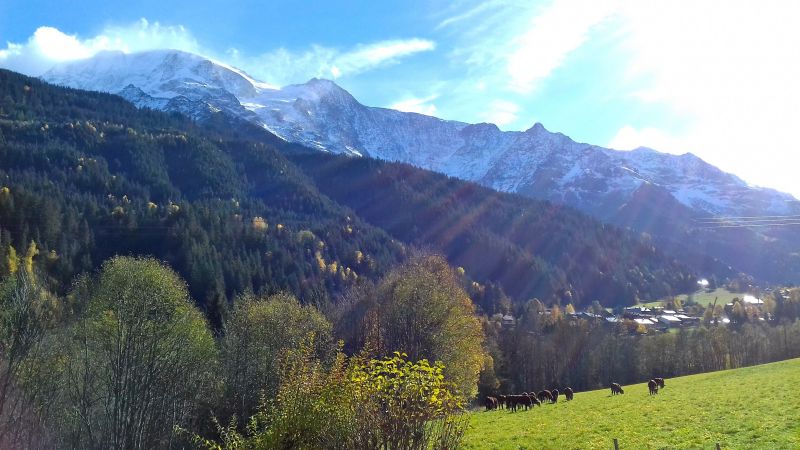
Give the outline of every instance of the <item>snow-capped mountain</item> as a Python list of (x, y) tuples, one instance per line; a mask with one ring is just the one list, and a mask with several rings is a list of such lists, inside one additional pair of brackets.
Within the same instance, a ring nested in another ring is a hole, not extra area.
[(363, 105), (332, 81), (313, 79), (306, 83), (278, 88), (257, 81), (241, 71), (196, 55), (172, 50), (162, 50), (131, 54), (106, 52), (89, 59), (56, 66), (42, 77), (48, 82), (73, 87), (119, 94), (138, 106), (181, 112), (200, 120), (216, 112), (223, 111), (259, 125), (285, 140), (323, 151), (404, 162), (482, 184), (496, 189), (566, 203), (609, 220), (646, 186), (653, 185), (663, 189), (695, 216), (740, 216), (774, 214), (800, 214), (800, 203), (788, 194), (751, 186), (735, 176), (724, 172), (689, 153), (677, 156), (642, 148), (632, 151), (619, 151), (577, 142), (562, 134), (550, 132), (538, 123), (525, 132), (503, 132), (491, 123), (472, 124)]

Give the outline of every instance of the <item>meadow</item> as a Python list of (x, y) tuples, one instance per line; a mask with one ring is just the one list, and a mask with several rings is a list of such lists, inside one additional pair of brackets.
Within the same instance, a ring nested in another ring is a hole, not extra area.
[(547, 404), (532, 410), (513, 413), (505, 410), (470, 412), (470, 425), (465, 437), (465, 449), (613, 449), (613, 438), (618, 439), (620, 449), (713, 449), (718, 442), (722, 449), (800, 449), (800, 359), (786, 361), (732, 370), (700, 374), (666, 380), (666, 386), (657, 395), (649, 396), (646, 384), (624, 386), (625, 395), (610, 396), (610, 389), (576, 393), (573, 401), (567, 403), (561, 396), (557, 404)]
[[(718, 305), (724, 305), (733, 301), (734, 297), (740, 299), (746, 294), (742, 293), (731, 292), (724, 288), (718, 288), (710, 292), (701, 289), (691, 294), (693, 300), (697, 303), (706, 306), (713, 304), (716, 298)], [(669, 299), (665, 298), (656, 301), (641, 303), (642, 306), (651, 307), (656, 307), (661, 306)], [(689, 295), (685, 294), (675, 296), (677, 299), (684, 303), (688, 300)]]

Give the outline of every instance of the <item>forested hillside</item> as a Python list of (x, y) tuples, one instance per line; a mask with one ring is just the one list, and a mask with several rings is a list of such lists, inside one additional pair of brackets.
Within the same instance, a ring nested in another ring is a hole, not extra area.
[(326, 301), (362, 279), (375, 280), (404, 258), (409, 245), (444, 253), (453, 266), (462, 266), (474, 299), (490, 313), (506, 294), (518, 302), (534, 297), (579, 305), (599, 300), (608, 305), (632, 304), (638, 298), (652, 298), (693, 288), (695, 279), (682, 263), (666, 257), (641, 237), (603, 224), (567, 208), (496, 192), (408, 166), (387, 164), (364, 158), (334, 158), (292, 150), (271, 135), (221, 115), (200, 126), (181, 116), (137, 109), (116, 96), (60, 88), (4, 70), (0, 74), (0, 175), (3, 181), (0, 202), (0, 263), (8, 265), (11, 251), (22, 257), (28, 252), (38, 252), (37, 263), (47, 269), (53, 289), (61, 293), (77, 274), (91, 270), (114, 254), (151, 255), (167, 262), (187, 279), (192, 296), (218, 325), (221, 310), (237, 293), (291, 291), (306, 301)]
[[(378, 160), (306, 153), (290, 155), (290, 159), (312, 177), (321, 191), (335, 200), (354, 209), (359, 216), (407, 243), (444, 253), (453, 265), (465, 268), (468, 275), (481, 282), (498, 286), (513, 299), (522, 300), (536, 297), (565, 304), (586, 305), (596, 300), (607, 305), (630, 305), (643, 298), (656, 298), (695, 288), (696, 280), (683, 263), (665, 255), (639, 235), (603, 224), (568, 207), (495, 191), (473, 184), (403, 164), (382, 162)], [(491, 313), (497, 297), (482, 297), (478, 292), (475, 298)]]
[(404, 248), (380, 230), (361, 221), (349, 211), (326, 198), (274, 148), (264, 143), (238, 139), (232, 132), (202, 130), (186, 118), (138, 109), (116, 96), (58, 88), (5, 70), (0, 73), (0, 264), (9, 265), (11, 251), (23, 258), (28, 250), (38, 253), (37, 261), (46, 268), (55, 289), (61, 293), (77, 274), (92, 270), (114, 254), (152, 255), (171, 264), (188, 282), (192, 296), (213, 318), (222, 306), (237, 293), (288, 290), (307, 300), (320, 301), (356, 282), (361, 277), (374, 278), (403, 259)]

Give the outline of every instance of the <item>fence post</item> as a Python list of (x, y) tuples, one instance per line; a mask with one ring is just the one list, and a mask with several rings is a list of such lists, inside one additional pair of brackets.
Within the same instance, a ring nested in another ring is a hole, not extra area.
[(614, 450), (619, 450), (618, 438), (614, 438), (613, 441), (614, 446)]

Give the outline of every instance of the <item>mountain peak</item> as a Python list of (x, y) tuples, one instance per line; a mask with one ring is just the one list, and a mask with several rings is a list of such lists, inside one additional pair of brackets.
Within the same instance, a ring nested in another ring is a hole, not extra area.
[[(361, 155), (408, 163), (476, 182), (503, 191), (525, 193), (593, 211), (598, 208), (617, 209), (645, 180), (662, 186), (684, 205), (715, 214), (739, 215), (792, 213), (784, 198), (768, 192), (756, 192), (739, 179), (723, 172), (691, 154), (676, 156), (645, 148), (629, 151), (619, 151), (577, 142), (562, 133), (548, 131), (540, 121), (524, 132), (503, 132), (491, 124), (469, 124), (422, 115), (362, 105), (345, 90), (329, 79), (313, 78), (304, 83), (277, 88), (267, 87), (238, 70), (199, 56), (174, 50), (161, 50), (136, 54), (110, 53), (74, 63), (56, 76), (44, 76), (47, 81), (79, 88), (120, 93), (139, 106), (176, 110), (200, 119), (210, 110), (221, 110), (252, 122), (288, 141), (328, 152)], [(193, 114), (192, 108), (203, 110)]]
[(344, 89), (331, 80), (322, 78), (318, 78), (314, 77), (302, 85), (295, 85), (306, 89), (320, 97), (325, 97), (333, 95), (339, 96), (344, 95), (351, 97), (349, 93)]
[(544, 127), (542, 123), (538, 122), (536, 122), (532, 127), (525, 131), (525, 133), (540, 133), (545, 132), (549, 133), (549, 131)]

